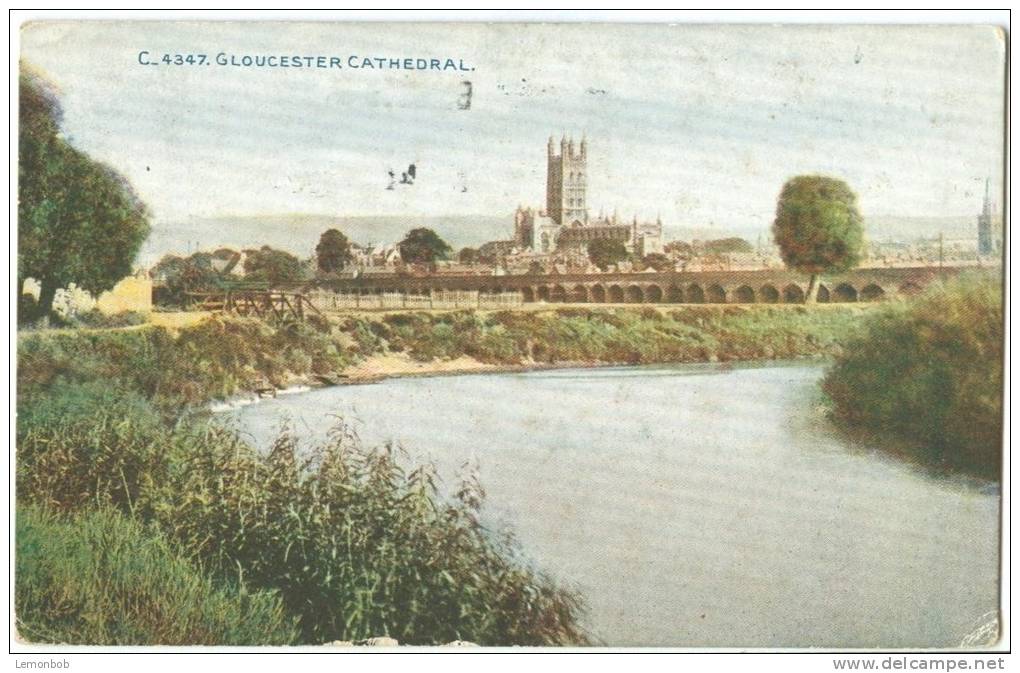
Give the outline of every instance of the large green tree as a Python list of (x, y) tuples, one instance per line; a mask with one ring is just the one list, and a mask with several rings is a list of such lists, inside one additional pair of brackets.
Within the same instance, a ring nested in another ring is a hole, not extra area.
[(327, 273), (341, 272), (353, 259), (350, 241), (342, 232), (334, 228), (326, 231), (322, 234), (315, 249), (317, 268), (321, 271)]
[(624, 245), (621, 241), (608, 239), (596, 239), (589, 242), (587, 246), (587, 251), (589, 259), (593, 264), (604, 271), (611, 265), (615, 264), (628, 258), (628, 253)]
[(444, 259), (452, 250), (451, 246), (444, 241), (436, 232), (428, 228), (415, 228), (408, 232), (404, 239), (399, 244), (400, 254), (404, 262), (430, 264), (439, 259)]
[(843, 272), (855, 267), (860, 261), (863, 242), (863, 220), (857, 208), (856, 195), (845, 182), (834, 178), (816, 175), (801, 175), (786, 181), (779, 198), (773, 228), (774, 239), (787, 266), (800, 272), (810, 274), (810, 280), (805, 302), (813, 303), (817, 292), (818, 274)]
[(35, 278), (40, 284), (39, 310), (44, 314), (50, 311), (56, 290), (72, 283), (95, 294), (107, 290), (130, 273), (138, 250), (150, 231), (148, 211), (125, 179), (112, 169), (70, 145), (60, 134), (61, 109), (57, 99), (45, 82), (31, 73), (22, 73), (19, 80), (18, 251), (18, 274), (19, 292), (27, 278)]
[(304, 279), (304, 271), (301, 261), (293, 255), (284, 251), (274, 249), (268, 246), (263, 246), (262, 248), (245, 251), (245, 260), (243, 266), (246, 280), (268, 283), (271, 287), (287, 283), (297, 282)]

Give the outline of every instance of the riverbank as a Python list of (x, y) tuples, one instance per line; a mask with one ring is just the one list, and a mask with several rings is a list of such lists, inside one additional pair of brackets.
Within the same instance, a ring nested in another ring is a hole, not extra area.
[(609, 365), (829, 358), (841, 353), (841, 343), (874, 307), (848, 305), (837, 307), (708, 306), (672, 308), (634, 307), (552, 308), (542, 311), (457, 311), (438, 314), (401, 312), (343, 316), (275, 326), (255, 319), (215, 316), (193, 326), (175, 329), (147, 325), (133, 330), (32, 332), (18, 336), (18, 393), (22, 397), (42, 393), (57, 382), (104, 380), (138, 392), (170, 416), (238, 396), (293, 387), (368, 382), (390, 377)]

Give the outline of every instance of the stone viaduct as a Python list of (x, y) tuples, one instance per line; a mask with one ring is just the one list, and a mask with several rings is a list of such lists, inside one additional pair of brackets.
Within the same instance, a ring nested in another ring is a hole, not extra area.
[[(785, 270), (733, 270), (729, 271), (665, 272), (642, 272), (591, 274), (463, 275), (374, 274), (331, 281), (327, 288), (338, 292), (368, 294), (396, 292), (417, 295), (437, 291), (520, 292), (525, 302), (578, 303), (803, 303), (808, 281), (807, 275)], [(817, 301), (821, 303), (871, 301), (918, 292), (934, 280), (955, 275), (969, 267), (914, 267), (910, 268), (864, 268), (820, 278)]]

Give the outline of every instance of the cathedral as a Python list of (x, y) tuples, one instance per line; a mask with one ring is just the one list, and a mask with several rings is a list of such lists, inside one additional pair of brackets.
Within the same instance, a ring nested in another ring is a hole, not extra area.
[(598, 239), (608, 239), (621, 241), (628, 251), (643, 256), (653, 252), (662, 252), (662, 220), (639, 223), (636, 217), (629, 223), (619, 220), (616, 214), (590, 219), (587, 206), (587, 143), (584, 137), (577, 146), (572, 139), (561, 138), (558, 154), (551, 136), (547, 146), (546, 202), (544, 210), (518, 207), (514, 215), (514, 244), (519, 248), (542, 254), (573, 252), (584, 252), (589, 242)]

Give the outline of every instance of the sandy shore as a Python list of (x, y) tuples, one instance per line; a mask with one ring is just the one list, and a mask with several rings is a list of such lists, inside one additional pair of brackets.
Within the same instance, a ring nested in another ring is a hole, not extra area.
[(384, 355), (374, 355), (344, 370), (338, 384), (358, 384), (400, 377), (513, 372), (534, 371), (538, 370), (619, 366), (625, 363), (566, 361), (551, 363), (494, 364), (482, 362), (467, 356), (463, 356), (450, 360), (417, 361), (402, 353), (392, 353)]

